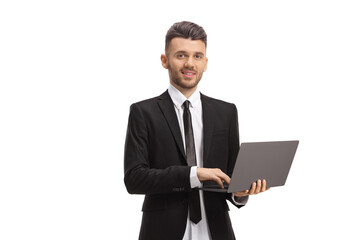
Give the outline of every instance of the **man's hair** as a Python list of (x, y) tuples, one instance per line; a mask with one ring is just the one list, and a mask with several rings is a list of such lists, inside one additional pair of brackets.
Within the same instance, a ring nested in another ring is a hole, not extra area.
[(186, 21), (181, 21), (183, 22), (178, 22), (172, 25), (168, 31), (166, 35), (165, 44), (165, 52), (167, 52), (170, 43), (173, 38), (178, 37), (193, 40), (200, 40), (204, 42), (206, 48), (207, 44), (207, 35), (203, 28), (200, 26), (194, 23)]

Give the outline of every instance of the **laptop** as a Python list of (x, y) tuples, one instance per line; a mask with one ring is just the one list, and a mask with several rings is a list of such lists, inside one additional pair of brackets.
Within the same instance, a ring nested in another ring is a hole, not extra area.
[(284, 186), (290, 170), (299, 142), (300, 141), (286, 141), (264, 142), (252, 142), (242, 143), (237, 157), (230, 184), (228, 186), (225, 184), (222, 190), (219, 185), (214, 182), (208, 181), (203, 183), (203, 186), (199, 188), (201, 190), (219, 192), (227, 192), (229, 193), (243, 191), (251, 188), (251, 184), (259, 179), (266, 179), (266, 187)]

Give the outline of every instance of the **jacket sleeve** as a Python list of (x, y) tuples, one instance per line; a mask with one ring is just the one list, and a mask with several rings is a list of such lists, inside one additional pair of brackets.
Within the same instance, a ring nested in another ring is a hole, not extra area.
[(229, 151), (228, 170), (229, 175), (231, 178), (233, 171), (240, 146), (239, 148), (239, 144), (240, 145), (239, 141), (239, 137), (238, 118), (237, 109), (235, 105), (233, 105), (233, 110), (229, 131)]
[(159, 169), (151, 168), (151, 159), (149, 159), (149, 135), (148, 128), (140, 107), (135, 104), (133, 104), (130, 109), (125, 145), (124, 158), (124, 180), (127, 190), (131, 194), (141, 194), (162, 193), (191, 191), (190, 182), (190, 166), (173, 166), (163, 169)]
[[(238, 119), (237, 109), (235, 105), (233, 105), (233, 112), (232, 114), (229, 132), (229, 152), (228, 171), (230, 178), (232, 175), (235, 164), (240, 146), (239, 138), (239, 134)], [(227, 194), (227, 198), (232, 204), (238, 208), (244, 207), (248, 199), (248, 195), (247, 197), (240, 198), (236, 200), (243, 203), (239, 203), (241, 204), (234, 202), (234, 200), (232, 194)]]

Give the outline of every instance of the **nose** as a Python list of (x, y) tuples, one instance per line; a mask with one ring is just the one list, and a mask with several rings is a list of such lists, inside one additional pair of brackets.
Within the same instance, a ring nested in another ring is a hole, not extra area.
[(192, 58), (190, 56), (185, 63), (185, 67), (187, 68), (191, 68), (190, 69), (194, 67), (194, 63)]

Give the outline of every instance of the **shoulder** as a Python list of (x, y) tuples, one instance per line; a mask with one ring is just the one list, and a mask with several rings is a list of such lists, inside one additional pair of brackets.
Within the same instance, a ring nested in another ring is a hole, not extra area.
[(132, 111), (136, 109), (145, 109), (143, 110), (150, 108), (152, 107), (150, 106), (153, 106), (156, 102), (157, 97), (155, 97), (153, 98), (147, 99), (136, 102), (132, 104), (131, 103), (130, 110), (131, 111)]
[(201, 93), (201, 98), (204, 103), (207, 104), (211, 105), (211, 107), (216, 109), (219, 111), (230, 112), (237, 111), (236, 109), (236, 105), (232, 103), (228, 102), (218, 99), (207, 96)]
[(135, 110), (142, 110), (144, 111), (154, 109), (157, 105), (158, 100), (169, 97), (168, 96), (168, 92), (166, 90), (164, 93), (158, 96), (151, 98), (139, 101), (132, 104), (131, 104), (130, 108), (130, 112), (134, 111)]

